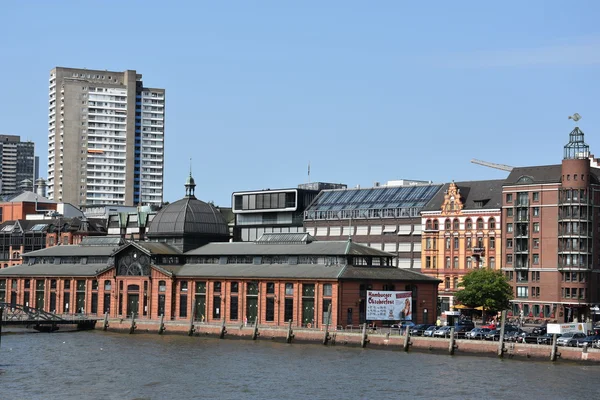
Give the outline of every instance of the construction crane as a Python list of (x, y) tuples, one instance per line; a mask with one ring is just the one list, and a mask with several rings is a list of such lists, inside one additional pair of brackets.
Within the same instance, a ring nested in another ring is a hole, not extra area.
[(510, 172), (512, 171), (514, 167), (508, 165), (489, 162), (476, 159), (471, 159), (471, 163), (472, 163), (484, 166), (501, 170)]

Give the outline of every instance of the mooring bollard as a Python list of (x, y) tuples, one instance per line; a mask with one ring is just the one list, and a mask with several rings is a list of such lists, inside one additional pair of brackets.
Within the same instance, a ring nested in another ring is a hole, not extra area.
[(220, 331), (219, 338), (222, 339), (224, 338), (226, 333), (227, 333), (225, 322), (225, 317), (222, 322), (222, 325)]
[(450, 355), (454, 355), (455, 350), (457, 347), (455, 344), (455, 337), (454, 333), (455, 329), (453, 326), (450, 330), (449, 352)]
[(362, 330), (361, 345), (362, 348), (365, 348), (367, 343), (369, 342), (367, 332), (367, 324), (365, 323), (364, 322)]
[(137, 327), (135, 321), (135, 313), (132, 313), (132, 318), (130, 327), (129, 332), (129, 334), (133, 334), (135, 331)]
[(290, 319), (289, 321), (287, 333), (286, 340), (287, 343), (291, 343), (295, 335), (294, 334), (292, 328), (292, 320)]
[(109, 326), (108, 317), (108, 312), (106, 312), (104, 317), (103, 326), (103, 330), (106, 332)]
[(323, 340), (323, 344), (326, 346), (331, 338), (331, 337), (329, 334), (329, 327), (330, 323), (331, 309), (332, 305), (330, 304), (329, 303), (328, 310), (328, 316), (326, 324), (325, 329)]
[(405, 352), (408, 352), (409, 350), (410, 345), (412, 344), (410, 341), (410, 328), (408, 325), (406, 328), (405, 338), (403, 347)]
[(191, 317), (190, 318), (188, 332), (188, 336), (192, 336), (193, 334), (196, 330), (194, 325), (194, 321), (196, 309), (196, 306), (195, 301), (193, 304)]
[(504, 338), (505, 326), (506, 314), (506, 310), (503, 310), (501, 314), (501, 326), (499, 340), (498, 352), (497, 354), (501, 359), (506, 351), (506, 350), (504, 346)]
[(3, 307), (0, 307), (0, 346), (1, 344), (2, 328), (2, 321), (4, 309)]
[(164, 314), (161, 314), (159, 326), (158, 332), (159, 334), (163, 334), (166, 328), (165, 329), (164, 320)]
[(561, 355), (557, 351), (557, 334), (553, 334), (552, 343), (552, 348), (550, 358), (551, 361), (556, 361), (557, 357)]
[(254, 327), (252, 335), (252, 340), (256, 340), (260, 334), (258, 331), (258, 316), (255, 321)]

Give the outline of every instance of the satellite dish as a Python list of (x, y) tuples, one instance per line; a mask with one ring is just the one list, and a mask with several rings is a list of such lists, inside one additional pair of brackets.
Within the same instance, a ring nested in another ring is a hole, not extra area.
[(571, 119), (575, 122), (579, 121), (582, 117), (577, 113), (572, 114), (574, 115), (568, 117), (568, 119)]

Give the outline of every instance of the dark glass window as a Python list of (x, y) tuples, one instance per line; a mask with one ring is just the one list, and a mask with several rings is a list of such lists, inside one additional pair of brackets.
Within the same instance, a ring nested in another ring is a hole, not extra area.
[(273, 282), (267, 282), (267, 294), (274, 294), (275, 292), (275, 283)]
[(234, 293), (238, 293), (239, 291), (239, 283), (237, 282), (232, 282), (231, 285), (231, 292)]
[(216, 293), (220, 293), (221, 291), (221, 286), (222, 286), (221, 282), (214, 282), (214, 292)]
[(202, 294), (206, 293), (206, 282), (196, 282), (196, 293), (199, 294), (203, 293)]
[(313, 284), (304, 284), (302, 285), (303, 289), (303, 296), (308, 297), (314, 297), (315, 293), (315, 285)]
[(268, 322), (274, 321), (275, 309), (275, 302), (273, 297), (267, 297), (266, 302), (266, 315), (265, 317), (266, 321), (270, 321)]

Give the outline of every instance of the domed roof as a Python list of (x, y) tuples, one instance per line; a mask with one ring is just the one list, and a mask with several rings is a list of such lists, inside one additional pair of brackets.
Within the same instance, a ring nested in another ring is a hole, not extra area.
[(156, 214), (150, 225), (147, 235), (150, 237), (195, 235), (228, 236), (229, 232), (228, 226), (222, 214), (213, 206), (197, 199), (192, 195), (186, 197), (166, 206)]
[(214, 237), (225, 236), (229, 236), (229, 231), (227, 223), (221, 213), (212, 205), (199, 200), (194, 195), (195, 183), (190, 170), (190, 174), (185, 184), (186, 192), (186, 197), (168, 205), (159, 211), (152, 221), (147, 234), (150, 237), (197, 236), (209, 236)]

